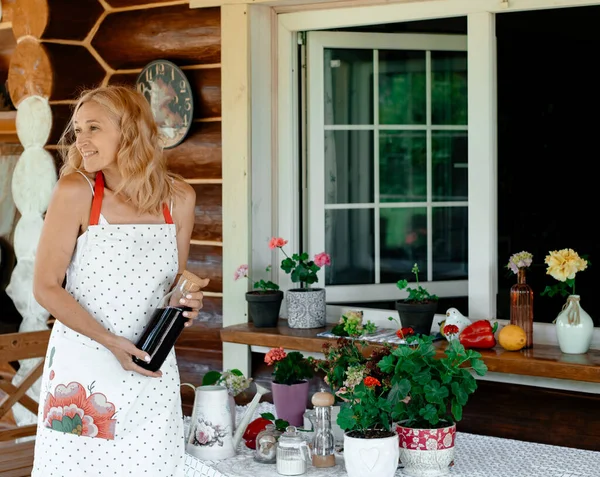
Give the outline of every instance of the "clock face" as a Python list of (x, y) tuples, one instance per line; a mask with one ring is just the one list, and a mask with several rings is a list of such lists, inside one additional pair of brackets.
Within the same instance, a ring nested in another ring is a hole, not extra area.
[(174, 147), (183, 141), (189, 131), (193, 117), (193, 97), (190, 84), (184, 73), (174, 64), (166, 60), (157, 60), (146, 65), (136, 80), (136, 87), (146, 98), (150, 104), (155, 119), (164, 142), (165, 149)]

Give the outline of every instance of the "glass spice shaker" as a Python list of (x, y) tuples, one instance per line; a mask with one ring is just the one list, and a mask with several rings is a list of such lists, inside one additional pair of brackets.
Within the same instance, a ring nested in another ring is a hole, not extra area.
[(267, 424), (265, 428), (256, 436), (256, 444), (254, 454), (254, 460), (261, 463), (272, 464), (276, 464), (277, 450), (277, 442), (279, 437), (282, 433), (276, 429), (275, 424)]
[(308, 465), (310, 461), (310, 452), (307, 444), (300, 435), (295, 426), (288, 426), (285, 433), (280, 437), (277, 447), (276, 468), (278, 474), (288, 476), (300, 475), (306, 473)]
[(312, 444), (312, 462), (313, 466), (321, 468), (335, 466), (335, 440), (331, 425), (331, 421), (332, 407), (335, 400), (332, 394), (321, 389), (321, 391), (314, 394), (312, 400), (316, 415), (315, 433)]

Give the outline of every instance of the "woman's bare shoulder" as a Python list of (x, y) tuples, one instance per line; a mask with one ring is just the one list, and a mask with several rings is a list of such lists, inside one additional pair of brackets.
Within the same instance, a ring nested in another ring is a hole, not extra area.
[(74, 172), (61, 177), (60, 177), (55, 186), (54, 195), (72, 201), (74, 207), (83, 206), (89, 206), (89, 202), (93, 194), (89, 183), (81, 174)]
[(176, 195), (179, 196), (181, 204), (185, 207), (195, 206), (196, 194), (195, 189), (191, 185), (186, 182), (182, 180), (176, 180), (174, 186), (176, 191)]

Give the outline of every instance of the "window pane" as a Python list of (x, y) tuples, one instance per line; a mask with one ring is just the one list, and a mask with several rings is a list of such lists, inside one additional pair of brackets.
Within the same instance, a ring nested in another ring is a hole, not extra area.
[(358, 209), (342, 210), (325, 210), (326, 251), (331, 257), (331, 266), (325, 267), (325, 279), (326, 285), (338, 285), (368, 283), (374, 283), (375, 279), (374, 266), (374, 209)]
[(431, 53), (432, 75), (432, 125), (467, 125), (467, 52), (446, 52), (435, 51)]
[(432, 158), (433, 166), (432, 187), (433, 185), (432, 196), (434, 201), (466, 201), (468, 192), (468, 158), (467, 154), (468, 138), (467, 131), (432, 131)]
[(426, 281), (427, 259), (427, 213), (426, 208), (382, 208), (380, 212), (380, 261), (381, 283), (394, 283), (402, 278), (414, 282), (414, 276), (410, 271), (416, 262), (420, 269), (425, 272), (421, 274), (420, 279)]
[(433, 280), (443, 280), (466, 279), (468, 275), (468, 207), (435, 207), (433, 213)]
[(379, 50), (379, 124), (426, 124), (426, 68), (424, 51)]
[(373, 131), (343, 131), (337, 130), (335, 131), (325, 131), (325, 144), (324, 148), (325, 166), (325, 204), (370, 203), (374, 202), (373, 155)]
[(372, 50), (364, 49), (324, 49), (324, 95), (325, 121), (326, 125), (336, 124), (340, 125), (349, 124), (373, 124), (373, 55)]
[(380, 202), (406, 202), (425, 201), (427, 197), (426, 166), (426, 131), (381, 131), (379, 144), (380, 148), (379, 170), (380, 184)]

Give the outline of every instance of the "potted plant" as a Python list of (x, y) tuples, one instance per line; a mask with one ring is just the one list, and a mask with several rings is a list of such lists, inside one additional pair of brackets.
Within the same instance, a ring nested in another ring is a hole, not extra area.
[(286, 353), (283, 348), (273, 348), (266, 353), (264, 360), (266, 364), (273, 367), (272, 396), (278, 418), (288, 421), (290, 425), (301, 427), (303, 423), (303, 416), (308, 400), (308, 379), (312, 378), (314, 374), (313, 368), (314, 364), (312, 358), (307, 358), (297, 351)]
[(311, 261), (307, 253), (294, 254), (290, 257), (282, 248), (289, 242), (282, 238), (272, 237), (268, 246), (272, 249), (279, 248), (285, 256), (281, 263), (281, 268), (285, 273), (290, 274), (292, 282), (300, 284), (300, 288), (287, 290), (286, 301), (289, 326), (293, 328), (316, 328), (325, 326), (326, 320), (326, 297), (324, 288), (311, 288), (309, 286), (318, 282), (317, 272), (323, 267), (331, 264), (330, 256), (326, 252), (317, 253)]
[(545, 258), (547, 269), (546, 273), (559, 281), (552, 286), (547, 286), (541, 294), (552, 297), (557, 294), (567, 297), (567, 301), (555, 321), (557, 338), (561, 351), (566, 354), (583, 354), (588, 351), (593, 337), (594, 325), (592, 318), (580, 305), (580, 296), (575, 294), (575, 277), (577, 273), (586, 270), (591, 263), (572, 249), (564, 249), (556, 251), (551, 251)]
[(235, 397), (249, 388), (253, 378), (246, 378), (240, 370), (234, 368), (221, 372), (214, 370), (208, 371), (203, 377), (201, 385), (203, 386), (216, 385), (226, 387), (229, 397), (229, 406), (232, 417), (232, 429), (235, 429), (236, 425), (236, 406)]
[(404, 279), (397, 282), (397, 288), (400, 290), (405, 290), (409, 293), (407, 297), (396, 301), (395, 307), (398, 312), (402, 328), (412, 328), (415, 334), (430, 335), (433, 321), (438, 305), (438, 296), (429, 293), (419, 282), (419, 268), (416, 262), (410, 271), (415, 275), (416, 283), (416, 288), (408, 287), (408, 281)]
[(449, 465), (454, 461), (454, 451), (456, 423), (462, 419), (463, 406), (467, 404), (468, 398), (477, 388), (477, 383), (471, 371), (481, 376), (487, 374), (487, 367), (481, 358), (481, 354), (473, 350), (467, 349), (457, 340), (449, 342), (442, 357), (437, 357), (432, 336), (416, 335), (407, 337), (408, 345), (399, 346), (381, 359), (378, 365), (382, 372), (389, 374), (391, 386), (387, 395), (387, 400), (391, 407), (391, 418), (396, 424), (400, 447), (400, 459), (404, 466), (403, 473), (415, 477), (435, 477), (449, 474)]
[[(283, 298), (283, 292), (279, 290), (279, 286), (271, 281), (267, 281), (261, 279), (253, 283), (253, 290), (246, 293), (246, 300), (248, 304), (249, 319), (253, 322), (255, 327), (261, 328), (276, 327), (278, 322), (281, 305)], [(244, 277), (248, 278), (248, 265), (244, 264), (239, 266), (234, 275), (234, 280), (238, 280)], [(265, 271), (270, 273), (270, 266), (268, 266)]]

